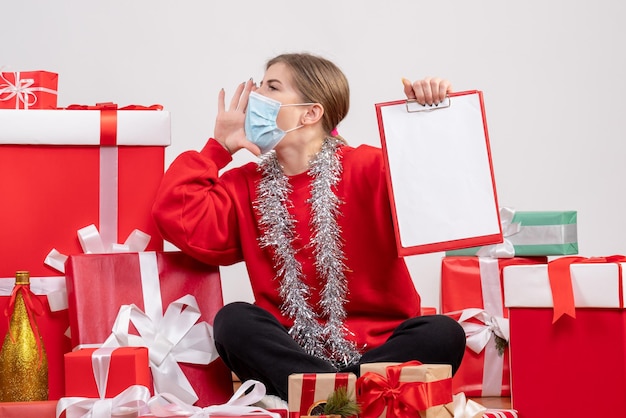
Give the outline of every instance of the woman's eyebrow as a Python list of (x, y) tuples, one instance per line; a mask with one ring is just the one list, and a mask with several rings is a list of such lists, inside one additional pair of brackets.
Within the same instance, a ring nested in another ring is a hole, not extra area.
[[(271, 83), (277, 83), (282, 84), (280, 80), (276, 79), (270, 79), (266, 81), (268, 84)], [(263, 84), (263, 81), (261, 81), (260, 86), (264, 85)]]

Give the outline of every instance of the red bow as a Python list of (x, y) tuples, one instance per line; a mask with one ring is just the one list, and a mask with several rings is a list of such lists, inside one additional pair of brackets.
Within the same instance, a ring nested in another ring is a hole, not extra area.
[[(548, 263), (548, 271), (549, 281), (552, 293), (554, 310), (553, 315), (553, 324), (562, 316), (566, 314), (574, 318), (576, 317), (573, 290), (571, 278), (570, 265), (574, 263), (615, 263), (626, 262), (626, 256), (620, 255), (613, 255), (605, 257), (593, 257), (589, 258), (581, 257), (560, 257)], [(620, 299), (622, 296), (622, 289), (620, 289)], [(621, 278), (621, 267), (619, 273)], [(619, 282), (621, 287), (621, 279)]]
[(25, 305), (31, 328), (33, 332), (37, 346), (39, 355), (40, 365), (43, 359), (43, 348), (41, 345), (39, 331), (34, 316), (36, 315), (41, 316), (43, 313), (43, 306), (41, 302), (30, 289), (30, 285), (20, 284), (16, 284), (11, 292), (9, 303), (5, 309), (4, 314), (7, 318), (9, 333), (12, 342), (16, 342), (11, 332), (10, 322), (14, 311), (17, 297), (20, 292)]
[(419, 361), (411, 361), (386, 368), (386, 378), (376, 373), (367, 372), (357, 380), (356, 387), (362, 410), (361, 416), (365, 418), (379, 417), (387, 406), (386, 417), (391, 418), (398, 417), (402, 418), (415, 417), (417, 411), (423, 411), (433, 406), (446, 404), (452, 401), (452, 385), (451, 378), (428, 382), (400, 382), (400, 375), (403, 368), (422, 365)]
[(111, 102), (107, 102), (105, 103), (98, 103), (94, 106), (74, 104), (67, 107), (66, 110), (101, 110), (101, 115), (100, 124), (101, 128), (100, 143), (101, 146), (117, 146), (117, 110), (162, 110), (162, 106), (157, 104), (149, 106), (133, 105), (129, 105), (118, 109), (118, 105)]

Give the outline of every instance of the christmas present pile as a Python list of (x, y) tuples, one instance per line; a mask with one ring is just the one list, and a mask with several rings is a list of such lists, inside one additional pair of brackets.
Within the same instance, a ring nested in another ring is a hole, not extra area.
[(442, 260), (441, 275), (441, 312), (459, 321), (466, 333), (467, 339), (466, 349), (462, 363), (452, 380), (454, 392), (463, 392), (469, 396), (511, 396), (509, 356), (509, 327), (508, 310), (504, 307), (503, 284), (503, 270), (508, 266), (545, 264), (550, 256), (571, 254), (578, 252), (576, 211), (516, 212), (508, 208), (501, 208), (500, 213), (504, 241), (500, 244), (462, 250), (448, 251)]
[[(122, 107), (112, 103), (58, 107), (56, 99), (57, 75), (48, 71), (1, 73), (0, 93), (0, 191), (7, 203), (0, 208), (0, 272), (0, 302), (9, 316), (18, 311), (32, 334), (41, 364), (48, 363), (48, 400), (85, 398), (73, 405), (91, 411), (95, 401), (119, 405), (142, 402), (167, 390), (194, 407), (222, 404), (233, 394), (230, 372), (215, 351), (212, 338), (213, 317), (223, 303), (218, 269), (198, 262), (179, 252), (163, 252), (163, 241), (151, 216), (151, 208), (164, 171), (165, 148), (170, 142), (170, 114), (159, 105), (147, 106), (134, 105)], [(32, 291), (25, 298), (25, 312), (14, 296), (15, 272), (19, 270), (28, 270), (32, 276)], [(3, 337), (12, 338), (7, 317), (0, 327)], [(24, 404), (2, 403), (3, 407), (21, 408)], [(94, 361), (102, 366), (94, 370), (89, 367)]]

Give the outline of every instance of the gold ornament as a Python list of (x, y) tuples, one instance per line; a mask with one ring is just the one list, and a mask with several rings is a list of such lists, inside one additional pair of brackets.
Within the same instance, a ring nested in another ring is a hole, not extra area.
[(30, 279), (28, 271), (17, 271), (16, 276), (16, 283), (10, 298), (9, 303), (4, 312), (6, 317), (10, 317), (9, 326), (0, 354), (0, 402), (17, 402), (47, 400), (48, 396), (48, 364), (44, 345), (34, 317), (43, 313), (43, 307), (40, 302), (30, 289)]

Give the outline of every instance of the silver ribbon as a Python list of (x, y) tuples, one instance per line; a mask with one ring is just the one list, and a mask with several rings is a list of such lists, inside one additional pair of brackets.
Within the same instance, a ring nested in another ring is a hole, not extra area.
[(480, 257), (511, 258), (515, 256), (515, 249), (513, 244), (509, 238), (521, 231), (521, 224), (512, 222), (515, 212), (513, 209), (504, 207), (500, 209), (500, 217), (503, 239), (504, 239), (503, 243), (483, 246), (477, 251), (476, 255)]

